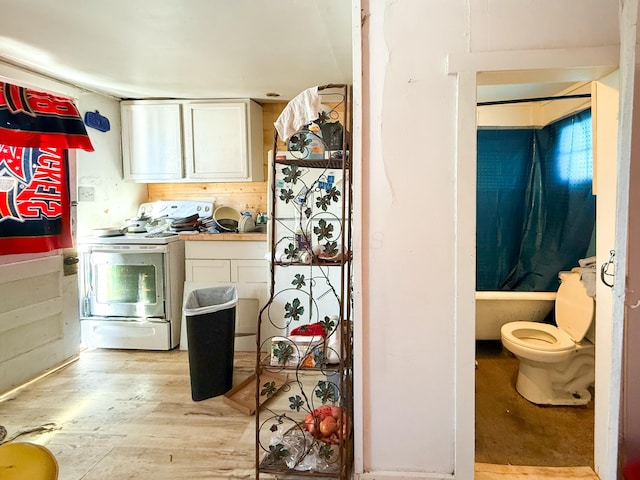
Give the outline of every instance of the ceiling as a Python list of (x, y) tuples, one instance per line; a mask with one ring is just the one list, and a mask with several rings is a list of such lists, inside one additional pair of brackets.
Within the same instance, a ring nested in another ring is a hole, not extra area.
[[(328, 83), (352, 83), (351, 26), (351, 2), (346, 0), (66, 0), (60, 3), (49, 0), (3, 0), (0, 18), (0, 61), (25, 68), (86, 89), (122, 98), (252, 98), (260, 100), (288, 100), (307, 88)], [(280, 97), (267, 96), (268, 92), (278, 93)]]
[[(286, 101), (311, 86), (333, 83), (352, 83), (352, 49), (351, 2), (346, 0), (66, 0), (60, 3), (49, 0), (3, 0), (0, 18), (0, 62), (36, 72), (88, 90), (108, 94), (118, 98), (251, 98), (261, 101), (277, 100)], [(565, 94), (591, 80), (601, 77), (613, 69), (574, 69), (561, 71), (487, 72), (478, 75), (478, 102), (527, 98)], [(272, 92), (280, 96), (266, 95)]]

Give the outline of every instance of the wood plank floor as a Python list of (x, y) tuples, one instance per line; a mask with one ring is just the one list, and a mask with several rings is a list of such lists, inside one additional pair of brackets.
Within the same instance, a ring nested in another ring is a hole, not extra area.
[[(55, 454), (60, 467), (59, 480), (166, 479), (172, 480), (254, 478), (255, 420), (226, 405), (220, 396), (195, 403), (191, 398), (187, 355), (185, 351), (156, 352), (106, 350), (93, 350), (82, 353), (79, 360), (2, 398), (0, 402), (0, 425), (4, 425), (10, 435), (24, 429), (54, 423), (54, 430), (23, 435), (18, 440), (45, 445)], [(475, 480), (538, 479), (557, 480), (577, 479), (589, 480), (598, 478), (589, 467), (548, 468), (476, 464)], [(254, 354), (236, 353), (234, 385), (252, 374)]]

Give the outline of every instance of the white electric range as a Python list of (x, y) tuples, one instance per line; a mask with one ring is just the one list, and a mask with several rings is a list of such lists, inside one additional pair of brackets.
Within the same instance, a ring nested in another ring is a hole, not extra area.
[(149, 231), (133, 233), (121, 233), (126, 229), (97, 229), (102, 234), (80, 239), (78, 247), (80, 262), (80, 316), (83, 343), (92, 348), (113, 348), (159, 350), (169, 350), (179, 345), (180, 339), (184, 277), (184, 241), (180, 240), (177, 232), (170, 229), (173, 220), (197, 215), (200, 219), (212, 216), (213, 202), (175, 201), (162, 201), (142, 204), (138, 210), (138, 221), (129, 222), (136, 225), (136, 229), (148, 229)]

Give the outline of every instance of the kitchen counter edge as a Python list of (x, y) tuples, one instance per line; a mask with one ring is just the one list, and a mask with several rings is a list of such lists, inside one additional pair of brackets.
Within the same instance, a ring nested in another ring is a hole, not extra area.
[(178, 235), (181, 240), (190, 241), (263, 241), (267, 242), (267, 233), (221, 233), (217, 234), (205, 233), (192, 234), (182, 233)]

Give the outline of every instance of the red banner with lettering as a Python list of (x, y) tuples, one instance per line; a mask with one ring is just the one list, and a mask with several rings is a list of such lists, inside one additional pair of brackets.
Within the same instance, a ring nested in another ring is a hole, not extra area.
[(0, 82), (0, 143), (7, 145), (37, 148), (41, 147), (74, 148), (82, 149), (90, 152), (94, 150), (83, 121), (76, 107), (71, 99), (60, 97), (26, 88)]
[(37, 253), (63, 248), (72, 247), (67, 149), (58, 148), (26, 148), (0, 144), (0, 254)]
[(67, 149), (75, 148), (90, 151), (94, 150), (79, 112), (71, 99), (10, 84), (0, 82), (0, 255), (45, 252), (56, 249), (72, 247)]

